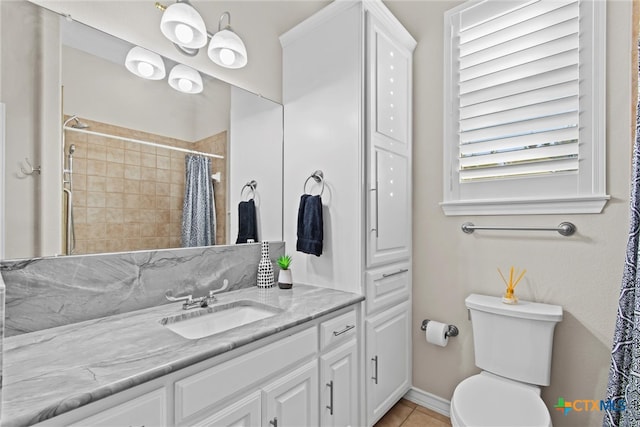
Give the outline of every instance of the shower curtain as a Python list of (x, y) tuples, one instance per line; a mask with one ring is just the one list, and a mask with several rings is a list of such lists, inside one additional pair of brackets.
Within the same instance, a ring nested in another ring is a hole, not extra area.
[(211, 168), (211, 159), (201, 156), (185, 155), (185, 166), (186, 172), (182, 222), (182, 231), (181, 238), (183, 247), (207, 246), (215, 244), (216, 227), (215, 206)]
[[(636, 120), (635, 142), (633, 153), (633, 172), (631, 186), (630, 211), (630, 228), (625, 261), (614, 336), (607, 394), (607, 401), (612, 403), (605, 411), (603, 426), (623, 426), (627, 427), (640, 426), (640, 261), (640, 118), (640, 98), (639, 99)], [(637, 49), (640, 53), (640, 42)]]

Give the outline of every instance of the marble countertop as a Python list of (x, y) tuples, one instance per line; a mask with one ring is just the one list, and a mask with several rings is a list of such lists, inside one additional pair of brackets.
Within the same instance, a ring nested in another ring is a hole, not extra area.
[(216, 305), (243, 299), (279, 307), (284, 311), (268, 318), (212, 336), (199, 339), (186, 339), (162, 326), (161, 319), (186, 313), (177, 302), (150, 308), (58, 327), (4, 339), (4, 373), (2, 393), (2, 426), (24, 426), (31, 425), (215, 356), (361, 301), (363, 296), (331, 289), (295, 284), (292, 290), (250, 288), (219, 294)]

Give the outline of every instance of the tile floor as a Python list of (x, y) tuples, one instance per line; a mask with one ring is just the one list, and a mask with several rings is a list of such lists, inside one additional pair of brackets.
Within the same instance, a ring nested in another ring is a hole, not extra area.
[(405, 399), (401, 399), (398, 403), (387, 412), (374, 427), (451, 427), (450, 418), (418, 405)]

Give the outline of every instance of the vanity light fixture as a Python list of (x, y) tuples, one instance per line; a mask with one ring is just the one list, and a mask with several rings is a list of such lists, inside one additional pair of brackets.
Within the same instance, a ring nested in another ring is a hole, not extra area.
[(171, 87), (181, 92), (191, 94), (196, 94), (203, 91), (203, 82), (201, 76), (198, 71), (182, 64), (178, 64), (172, 68), (169, 74), (168, 82)]
[[(219, 17), (218, 30), (215, 34), (207, 33), (202, 17), (187, 0), (179, 0), (168, 7), (158, 2), (154, 3), (156, 7), (163, 12), (160, 26), (163, 34), (183, 53), (189, 56), (194, 56), (198, 54), (199, 49), (207, 44), (207, 38), (211, 38), (207, 51), (209, 58), (216, 64), (226, 68), (243, 68), (247, 63), (247, 50), (242, 40), (232, 29), (230, 25), (230, 12), (225, 12)], [(228, 24), (222, 29), (222, 23), (226, 16)]]
[[(208, 47), (208, 56), (212, 61), (221, 66), (228, 68), (243, 68), (247, 63), (247, 53), (246, 48), (242, 40), (232, 29), (230, 25), (230, 12), (224, 12), (219, 19), (218, 32), (213, 35)], [(222, 29), (220, 28), (225, 15), (227, 18), (227, 25)]]
[(125, 60), (125, 65), (128, 70), (134, 74), (140, 77), (151, 80), (159, 80), (164, 78), (166, 74), (164, 63), (159, 55), (141, 47), (135, 45), (128, 53)]
[(203, 19), (196, 9), (187, 0), (178, 0), (177, 2), (167, 7), (164, 11), (161, 20), (160, 27), (162, 34), (179, 47), (184, 49), (196, 51), (207, 44), (208, 38), (205, 24)]

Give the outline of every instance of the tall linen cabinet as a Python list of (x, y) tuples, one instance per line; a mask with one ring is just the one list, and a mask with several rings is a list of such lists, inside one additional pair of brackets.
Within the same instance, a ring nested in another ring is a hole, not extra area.
[[(294, 283), (305, 283), (365, 294), (364, 347), (359, 349), (360, 377), (358, 383), (361, 408), (358, 415), (360, 425), (372, 425), (409, 390), (411, 383), (411, 252), (412, 53), (417, 42), (379, 0), (356, 1), (340, 0), (334, 2), (281, 36), (283, 51), (284, 155), (284, 237), (291, 255)], [(322, 195), (324, 230), (323, 253), (319, 257), (295, 251), (299, 197), (304, 193)], [(324, 183), (318, 183), (308, 177), (318, 169), (324, 173)]]

